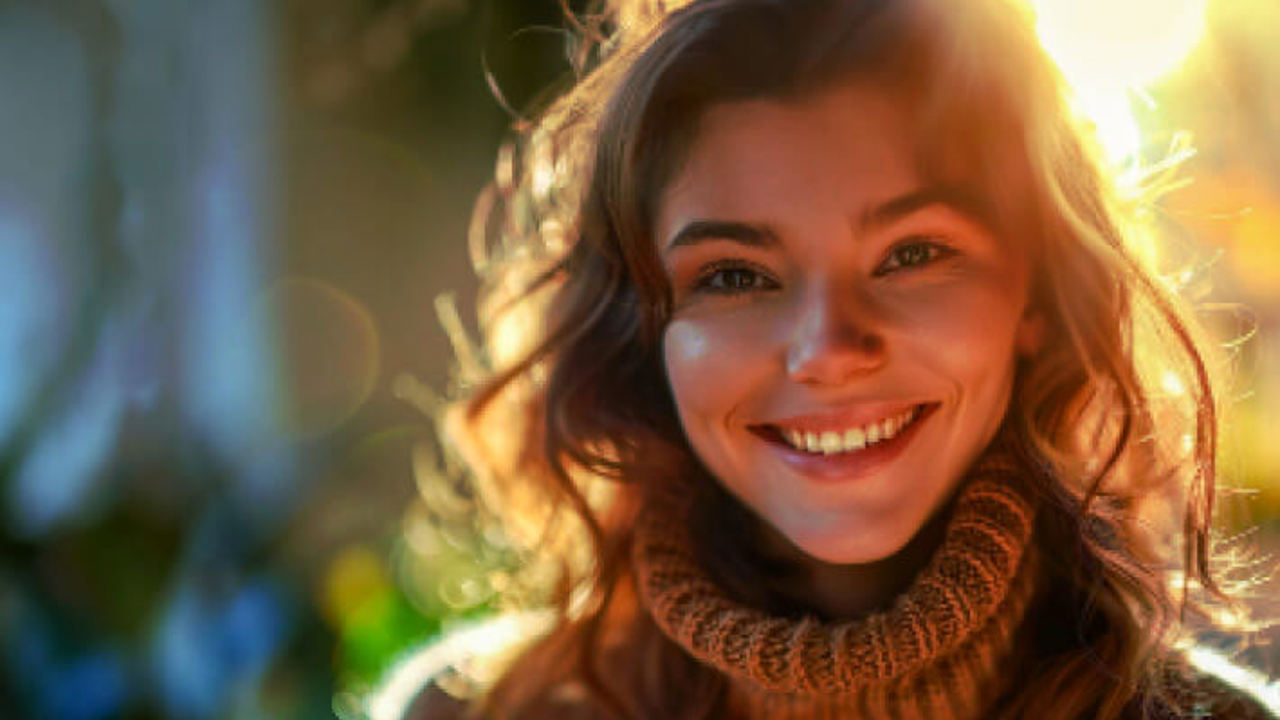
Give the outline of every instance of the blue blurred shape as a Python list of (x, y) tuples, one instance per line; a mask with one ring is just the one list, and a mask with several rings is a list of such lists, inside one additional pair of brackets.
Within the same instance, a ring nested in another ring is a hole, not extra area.
[[(7, 206), (0, 193), (0, 283), (4, 300), (0, 304), (0, 446), (7, 443), (63, 341), (57, 332), (67, 294), (59, 270), (53, 244), (42, 238), (30, 213), (24, 213), (14, 206)], [(4, 132), (4, 123), (0, 121), (0, 133)]]
[(238, 688), (256, 682), (279, 650), (287, 633), (288, 617), (281, 596), (270, 583), (263, 581), (247, 584), (226, 597), (207, 591), (207, 585), (193, 579), (185, 583), (175, 595), (161, 623), (153, 657), (155, 675), (163, 706), (170, 717), (203, 719), (216, 716)]
[[(177, 288), (185, 311), (180, 344), (183, 403), (191, 423), (230, 461), (251, 468), (259, 450), (276, 443), (276, 368), (270, 326), (261, 300), (267, 248), (272, 226), (270, 211), (273, 189), (270, 146), (271, 52), (266, 23), (267, 9), (257, 0), (227, 0), (217, 3), (189, 5), (188, 27), (201, 29), (190, 34), (184, 47), (192, 82), (188, 101), (199, 110), (185, 200), (189, 242), (180, 266)], [(225, 52), (229, 41), (236, 45), (236, 53)]]
[(74, 277), (85, 268), (74, 265), (74, 249), (87, 228), (85, 181), (89, 171), (91, 120), (88, 68), (84, 52), (76, 37), (65, 29), (38, 3), (0, 3), (0, 448), (10, 442), (13, 430), (25, 417), (31, 399), (68, 339), (67, 311), (78, 291)]
[(205, 718), (213, 716), (219, 705), (219, 700), (226, 684), (216, 653), (211, 651), (210, 639), (217, 641), (213, 618), (215, 611), (210, 600), (200, 595), (192, 584), (187, 583), (175, 594), (158, 629), (157, 644), (154, 666), (161, 703), (171, 717)]
[(57, 413), (35, 438), (32, 446), (23, 458), (9, 487), (10, 526), (18, 533), (30, 537), (43, 535), (74, 514), (90, 496), (96, 480), (101, 477), (103, 465), (113, 452), (125, 404), (120, 341), (113, 323), (108, 323), (100, 335), (93, 359), (63, 397)]
[[(235, 496), (258, 526), (270, 528), (297, 500), (291, 486), (294, 480), (287, 439), (282, 431), (282, 394), (274, 330), (262, 295), (273, 259), (268, 252), (275, 226), (272, 213), (276, 181), (272, 171), (274, 139), (272, 103), (276, 93), (269, 8), (256, 0), (226, 0), (218, 3), (189, 4), (185, 21), (192, 30), (182, 48), (190, 75), (186, 101), (200, 113), (191, 140), (190, 164), (185, 169), (183, 202), (186, 243), (178, 265), (175, 287), (182, 318), (178, 340), (180, 382), (178, 390), (185, 421), (229, 468)], [(236, 53), (226, 53), (227, 42), (234, 42)]]
[(48, 678), (43, 704), (45, 713), (49, 720), (96, 720), (119, 716), (130, 690), (126, 664), (116, 651), (105, 650), (89, 654), (69, 663)]
[[(135, 690), (132, 686), (126, 655), (113, 648), (100, 647), (62, 659), (67, 653), (65, 648), (60, 652), (55, 616), (37, 598), (19, 589), (0, 592), (0, 646), (8, 679), (15, 683), (19, 702), (43, 720), (95, 720), (119, 716)], [(12, 576), (0, 572), (0, 583), (12, 580)], [(0, 717), (12, 717), (5, 712), (0, 712)], [(0, 708), (8, 712), (14, 708)]]
[(287, 630), (288, 619), (280, 597), (271, 585), (261, 582), (243, 587), (228, 603), (222, 614), (221, 621), (222, 629), (221, 634), (227, 665), (240, 675), (257, 676), (264, 670), (281, 645)]

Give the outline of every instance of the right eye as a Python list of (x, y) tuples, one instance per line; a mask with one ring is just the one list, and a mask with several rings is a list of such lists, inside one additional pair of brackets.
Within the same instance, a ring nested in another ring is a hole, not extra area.
[(764, 272), (750, 265), (739, 263), (712, 264), (703, 270), (694, 283), (694, 291), (725, 295), (734, 295), (757, 291), (773, 290), (779, 287), (778, 283)]

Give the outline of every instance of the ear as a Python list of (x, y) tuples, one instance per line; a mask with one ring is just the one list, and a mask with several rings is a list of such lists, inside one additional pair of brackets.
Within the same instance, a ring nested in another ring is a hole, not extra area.
[(1030, 306), (1019, 321), (1015, 336), (1015, 347), (1018, 354), (1024, 357), (1032, 357), (1039, 353), (1044, 344), (1047, 324), (1043, 315), (1039, 310)]

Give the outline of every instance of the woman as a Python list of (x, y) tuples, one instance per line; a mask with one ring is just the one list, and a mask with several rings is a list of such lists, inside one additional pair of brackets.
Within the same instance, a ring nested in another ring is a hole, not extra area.
[[(1111, 185), (1026, 17), (1008, 0), (708, 0), (610, 19), (597, 67), (529, 129), (526, 168), (505, 181), (504, 253), (483, 266), (491, 282), (484, 307), (493, 375), (466, 399), (450, 433), (476, 473), (482, 495), (561, 566), (551, 619), (468, 704), (479, 717), (992, 718), (1268, 717), (1261, 703), (1194, 669), (1174, 649), (1192, 585), (1214, 590), (1207, 539), (1215, 474), (1214, 363), (1176, 296), (1139, 253), (1137, 213)], [(459, 680), (446, 672), (414, 705), (419, 717), (459, 717), (468, 705), (441, 691)], [(1170, 377), (1189, 389), (1164, 394)]]

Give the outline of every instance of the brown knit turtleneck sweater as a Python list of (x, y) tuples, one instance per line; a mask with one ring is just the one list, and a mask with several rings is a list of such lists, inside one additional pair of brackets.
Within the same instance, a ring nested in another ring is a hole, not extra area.
[(1024, 492), (1020, 469), (1005, 454), (989, 451), (965, 480), (938, 551), (905, 592), (886, 611), (852, 620), (825, 622), (809, 615), (798, 619), (775, 616), (737, 601), (712, 581), (696, 559), (688, 531), (692, 494), (674, 485), (651, 499), (637, 523), (633, 555), (637, 584), (643, 602), (661, 630), (691, 656), (718, 669), (729, 679), (728, 710), (734, 717), (782, 720), (789, 718), (915, 718), (939, 720), (980, 718), (1007, 686), (1014, 636), (1036, 586), (1036, 555), (1029, 550), (1035, 510)]

